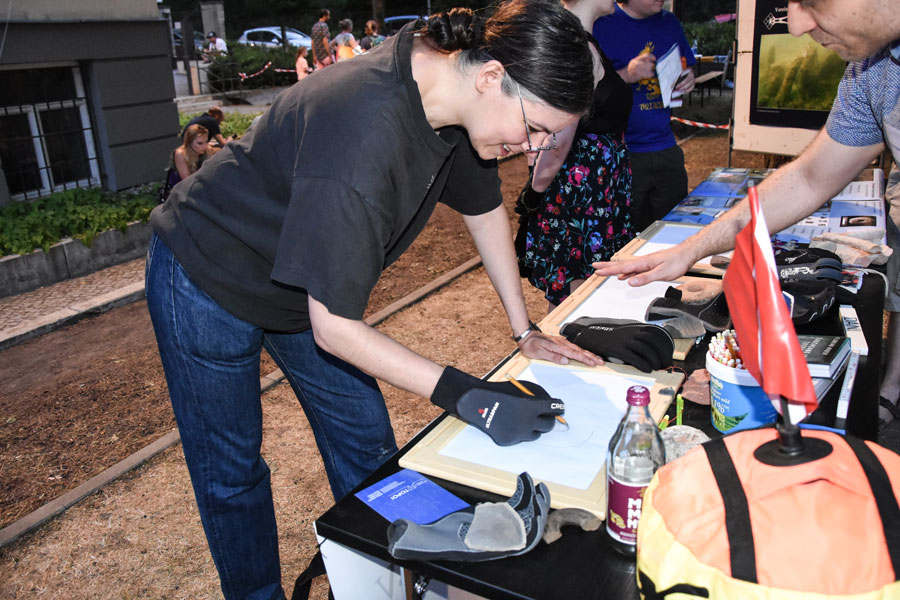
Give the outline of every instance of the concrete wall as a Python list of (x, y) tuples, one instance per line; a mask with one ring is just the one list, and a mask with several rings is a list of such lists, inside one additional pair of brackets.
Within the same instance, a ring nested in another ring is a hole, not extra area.
[(201, 0), (200, 4), (202, 21), (204, 30), (204, 35), (211, 30), (216, 32), (218, 37), (224, 39), (228, 39), (227, 33), (225, 29), (225, 16), (224, 5), (221, 0)]
[(10, 21), (29, 21), (94, 20), (120, 20), (151, 19), (159, 16), (156, 0), (29, 0), (24, 2), (11, 2)]
[[(153, 20), (60, 22), (10, 22), (6, 42), (0, 65), (23, 68), (44, 63), (77, 63), (80, 68), (90, 109), (96, 145), (102, 173), (102, 184), (106, 189), (117, 190), (160, 179), (172, 151), (177, 145), (179, 128), (177, 107), (174, 102), (175, 90), (171, 69), (169, 31), (167, 21), (155, 17), (155, 2)], [(147, 0), (127, 0), (125, 6), (142, 6)], [(117, 1), (96, 3), (104, 5), (118, 5)], [(74, 4), (94, 4), (88, 1)], [(51, 2), (38, 2), (47, 6)]]
[(152, 230), (149, 223), (133, 223), (123, 233), (117, 230), (111, 230), (98, 234), (89, 248), (80, 241), (68, 239), (51, 247), (48, 253), (39, 250), (26, 255), (12, 255), (0, 257), (0, 298), (21, 294), (44, 286), (91, 273), (95, 271), (138, 258), (146, 254)]

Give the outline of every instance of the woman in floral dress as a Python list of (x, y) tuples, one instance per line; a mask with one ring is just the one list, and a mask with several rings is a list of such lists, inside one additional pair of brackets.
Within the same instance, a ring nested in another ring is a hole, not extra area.
[[(543, 290), (552, 308), (559, 304), (593, 272), (592, 262), (607, 260), (634, 237), (631, 221), (631, 173), (629, 153), (624, 141), (624, 133), (632, 105), (632, 90), (616, 72), (611, 63), (594, 40), (596, 84), (592, 114), (575, 127), (557, 134), (557, 149), (541, 151), (535, 162), (532, 178), (523, 190), (516, 209), (520, 216), (520, 228), (516, 244), (521, 273), (537, 288)], [(605, 2), (580, 0), (563, 4), (581, 19), (587, 30), (596, 18), (602, 15)]]

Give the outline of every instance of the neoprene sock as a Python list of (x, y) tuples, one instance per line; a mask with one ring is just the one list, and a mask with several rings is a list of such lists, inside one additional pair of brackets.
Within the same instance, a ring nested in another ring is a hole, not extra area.
[(646, 313), (646, 320), (653, 321), (664, 319), (670, 319), (661, 325), (676, 338), (698, 337), (708, 332), (716, 332), (723, 331), (729, 327), (731, 322), (724, 293), (695, 302), (688, 302), (683, 299), (681, 290), (675, 287), (668, 287), (664, 297), (655, 299), (649, 306)]
[(388, 552), (396, 559), (483, 561), (518, 555), (527, 552), (537, 545), (543, 533), (550, 505), (550, 492), (542, 482), (536, 486), (528, 472), (518, 475), (516, 492), (507, 502), (483, 503), (450, 514), (430, 524), (422, 525), (403, 519), (396, 520), (388, 528)]

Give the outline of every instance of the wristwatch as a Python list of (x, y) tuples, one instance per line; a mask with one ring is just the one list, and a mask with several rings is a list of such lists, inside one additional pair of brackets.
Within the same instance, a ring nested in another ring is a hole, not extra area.
[(540, 328), (533, 322), (529, 320), (529, 327), (522, 333), (516, 336), (512, 336), (512, 338), (516, 343), (520, 343), (528, 337), (532, 332), (536, 332), (541, 333)]

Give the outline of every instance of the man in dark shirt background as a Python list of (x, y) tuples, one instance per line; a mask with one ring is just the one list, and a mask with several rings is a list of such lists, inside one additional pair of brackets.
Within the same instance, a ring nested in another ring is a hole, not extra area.
[[(185, 130), (192, 125), (199, 124), (208, 130), (210, 143), (215, 139), (219, 146), (223, 146), (230, 140), (224, 138), (221, 133), (220, 125), (224, 119), (224, 112), (218, 107), (212, 107), (205, 113), (191, 119), (185, 127)], [(183, 137), (184, 131), (181, 132)]]

